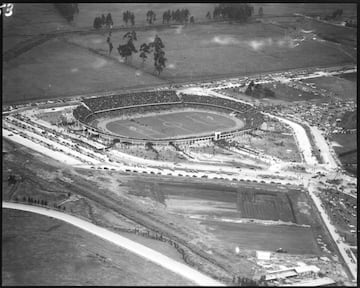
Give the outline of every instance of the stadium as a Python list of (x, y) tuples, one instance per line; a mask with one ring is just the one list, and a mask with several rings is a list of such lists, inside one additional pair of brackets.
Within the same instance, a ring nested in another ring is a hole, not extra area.
[(202, 142), (206, 142), (234, 137), (252, 129), (259, 127), (264, 121), (262, 114), (253, 107), (247, 104), (234, 101), (229, 99), (217, 97), (177, 93), (173, 90), (164, 90), (162, 91), (140, 92), (83, 99), (81, 104), (74, 109), (73, 114), (78, 123), (87, 133), (98, 136), (103, 140), (110, 143), (116, 142), (143, 145), (149, 141), (157, 145), (168, 145), (170, 141), (175, 144), (186, 145)]

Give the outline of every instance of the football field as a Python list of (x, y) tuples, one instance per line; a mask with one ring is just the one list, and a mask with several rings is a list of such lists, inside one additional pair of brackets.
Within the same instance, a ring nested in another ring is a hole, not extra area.
[(244, 122), (234, 117), (224, 114), (219, 114), (215, 112), (201, 111), (171, 111), (173, 112), (159, 113), (141, 117), (136, 117), (129, 119), (115, 119), (117, 118), (99, 120), (98, 128), (104, 131), (123, 136), (128, 137), (146, 139), (150, 139), (179, 138), (195, 136), (208, 135), (213, 132), (227, 131), (244, 127)]

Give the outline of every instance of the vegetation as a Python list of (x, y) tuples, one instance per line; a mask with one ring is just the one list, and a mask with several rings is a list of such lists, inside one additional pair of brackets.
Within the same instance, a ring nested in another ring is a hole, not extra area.
[(265, 87), (260, 84), (255, 84), (254, 81), (251, 81), (247, 88), (245, 92), (246, 95), (251, 96), (258, 98), (274, 98), (275, 96), (275, 95), (274, 91), (273, 91), (267, 87)]
[(102, 13), (101, 17), (95, 17), (93, 24), (93, 26), (95, 29), (99, 29), (105, 26), (109, 29), (111, 29), (113, 25), (113, 21), (112, 18), (111, 13), (108, 13), (106, 17)]
[(174, 11), (169, 10), (164, 12), (163, 15), (163, 24), (167, 23), (168, 25), (170, 21), (172, 21), (176, 23), (185, 24), (189, 22), (190, 18), (190, 14), (189, 10), (185, 8), (186, 9), (178, 9)]
[(121, 57), (125, 58), (125, 61), (128, 62), (128, 60), (132, 55), (132, 53), (136, 53), (138, 52), (135, 47), (133, 43), (133, 41), (135, 41), (137, 40), (136, 33), (135, 31), (128, 31), (123, 37), (123, 39), (127, 39), (127, 43), (123, 45), (120, 45), (119, 43), (118, 51)]
[(158, 35), (156, 35), (154, 41), (150, 43), (150, 47), (154, 48), (154, 63), (155, 69), (158, 73), (158, 75), (161, 73), (166, 66), (165, 62), (168, 60), (165, 57), (165, 53), (163, 50), (165, 47), (161, 39)]
[(239, 22), (242, 23), (247, 21), (249, 17), (251, 17), (253, 12), (253, 8), (250, 5), (241, 3), (242, 4), (236, 3), (221, 3), (214, 8), (213, 14), (213, 18), (216, 19), (222, 19), (226, 20), (226, 19)]
[(123, 20), (127, 26), (129, 21), (130, 21), (132, 26), (136, 25), (135, 24), (135, 17), (134, 13), (130, 12), (131, 11), (127, 11), (123, 13)]
[(68, 22), (72, 22), (74, 19), (74, 15), (79, 13), (78, 3), (56, 3), (55, 6), (60, 13)]
[(150, 10), (146, 13), (146, 20), (150, 25), (154, 22), (156, 21), (156, 15), (154, 11)]

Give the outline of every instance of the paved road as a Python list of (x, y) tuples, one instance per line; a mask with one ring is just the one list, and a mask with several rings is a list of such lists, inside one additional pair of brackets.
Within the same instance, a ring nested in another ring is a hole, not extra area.
[(225, 285), (209, 277), (186, 265), (176, 261), (158, 252), (119, 235), (104, 228), (95, 225), (89, 222), (67, 214), (45, 208), (16, 203), (2, 201), (2, 207), (5, 208), (19, 210), (35, 213), (55, 218), (73, 225), (81, 229), (91, 233), (101, 238), (109, 241), (120, 247), (128, 250), (181, 276), (193, 282), (198, 285), (205, 286), (225, 286)]

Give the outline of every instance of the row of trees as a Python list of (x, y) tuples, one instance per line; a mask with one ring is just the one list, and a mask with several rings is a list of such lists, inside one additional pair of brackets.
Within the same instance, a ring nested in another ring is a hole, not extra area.
[[(154, 67), (156, 71), (160, 74), (166, 66), (166, 62), (165, 53), (163, 49), (165, 47), (160, 37), (156, 35), (153, 42), (141, 44), (139, 57), (142, 58), (143, 66), (144, 66), (146, 60), (151, 53), (153, 53), (154, 61)], [(120, 44), (117, 49), (121, 57), (125, 58), (125, 61), (128, 62), (132, 57), (133, 53), (137, 53), (139, 51), (135, 48), (134, 41), (138, 41), (135, 31), (128, 31), (122, 38), (127, 40), (127, 43), (123, 45)]]
[(108, 13), (106, 17), (102, 13), (101, 17), (96, 17), (94, 20), (93, 26), (95, 29), (99, 29), (105, 26), (109, 29), (110, 27), (111, 29), (113, 25), (113, 21), (112, 18), (111, 13)]
[[(194, 19), (192, 15), (190, 18), (190, 13), (188, 9), (187, 8), (183, 8), (185, 9), (169, 10), (164, 12), (163, 15), (163, 22), (161, 23), (165, 24), (165, 23), (169, 24), (170, 22), (171, 21), (182, 24), (190, 22), (195, 20)], [(192, 21), (191, 19), (192, 17)]]
[(254, 11), (254, 7), (247, 4), (240, 3), (242, 4), (236, 3), (221, 3), (214, 8), (213, 15), (213, 19), (227, 19), (241, 22), (245, 22), (249, 19), (248, 18), (252, 16), (252, 15)]
[(55, 6), (62, 16), (69, 22), (73, 21), (74, 19), (74, 15), (79, 13), (78, 3), (56, 3)]
[(337, 9), (334, 11), (333, 12), (331, 15), (324, 16), (326, 17), (323, 19), (328, 20), (332, 20), (337, 18), (338, 17), (342, 16), (343, 10), (344, 9)]
[(146, 20), (150, 25), (154, 22), (156, 21), (156, 13), (154, 11), (150, 10), (146, 13)]
[[(31, 197), (27, 197), (23, 196), (23, 202), (26, 202), (31, 203), (38, 204), (42, 205), (47, 206), (48, 204), (47, 200), (42, 200), (34, 199)], [(17, 200), (17, 199), (18, 198), (14, 199)]]
[(129, 11), (125, 11), (124, 13), (123, 11), (123, 20), (126, 24), (127, 26), (129, 21), (130, 21), (132, 26), (136, 25), (135, 24), (135, 17), (134, 13), (133, 13)]

